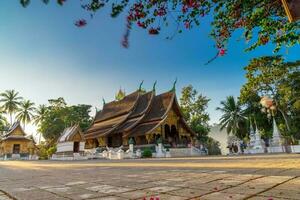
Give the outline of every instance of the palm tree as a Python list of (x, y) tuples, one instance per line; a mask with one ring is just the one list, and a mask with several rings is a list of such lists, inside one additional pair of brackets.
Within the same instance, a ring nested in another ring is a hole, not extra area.
[[(35, 125), (39, 125), (45, 118), (46, 116), (47, 108), (44, 104), (42, 105), (38, 105), (40, 106), (36, 109), (36, 113), (33, 119), (34, 119), (34, 123)], [(41, 140), (41, 138), (42, 132), (41, 134), (40, 132), (39, 139), (39, 144)]]
[(12, 117), (13, 113), (15, 113), (18, 109), (19, 104), (20, 106), (20, 102), (23, 98), (19, 96), (18, 97), (19, 93), (14, 90), (6, 90), (5, 92), (0, 94), (0, 97), (3, 97), (0, 100), (0, 102), (2, 102), (4, 103), (3, 106), (2, 105), (4, 111), (9, 114), (10, 118), (10, 122), (12, 125)]
[(4, 115), (5, 113), (1, 107), (0, 108), (0, 138), (2, 134), (5, 130), (6, 130), (9, 125), (5, 116)]
[(24, 100), (26, 101), (21, 102), (19, 112), (17, 114), (17, 120), (23, 123), (24, 128), (25, 130), (25, 126), (28, 122), (29, 124), (33, 118), (34, 114), (33, 113), (35, 110), (34, 103), (29, 100)]
[(241, 107), (241, 106), (238, 101), (237, 103), (233, 96), (228, 96), (225, 101), (221, 101), (221, 103), (222, 107), (218, 107), (217, 110), (221, 111), (223, 114), (220, 119), (221, 129), (222, 131), (225, 127), (226, 129), (228, 134), (232, 133), (232, 134), (237, 136), (240, 135), (240, 131), (244, 128), (245, 122), (244, 112)]

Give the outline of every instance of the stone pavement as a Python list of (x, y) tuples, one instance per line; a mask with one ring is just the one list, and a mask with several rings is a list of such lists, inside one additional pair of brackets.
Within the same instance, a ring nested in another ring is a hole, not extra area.
[(65, 200), (72, 199), (76, 200), (83, 199), (119, 200), (133, 199), (148, 200), (152, 197), (157, 197), (161, 200), (183, 200), (187, 199), (202, 200), (222, 200), (226, 199), (233, 200), (245, 199), (256, 200), (267, 200), (300, 199), (300, 155), (280, 155), (243, 156), (229, 157), (176, 158), (166, 159), (128, 160), (114, 161), (102, 160), (80, 161), (0, 161), (0, 200), (16, 199), (33, 200), (48, 200), (52, 199)]

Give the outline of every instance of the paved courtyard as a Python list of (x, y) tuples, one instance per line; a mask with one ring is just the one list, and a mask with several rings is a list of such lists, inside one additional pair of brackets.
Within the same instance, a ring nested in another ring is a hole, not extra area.
[(0, 161), (0, 200), (16, 199), (37, 200), (45, 200), (56, 199), (63, 200), (72, 199), (76, 200), (83, 199), (120, 200), (125, 199), (147, 199), (159, 197), (160, 200), (172, 200), (199, 199), (204, 200), (245, 199), (257, 200), (294, 199), (300, 199), (300, 155), (293, 155), (272, 155), (250, 156), (221, 157), (184, 158), (110, 161), (106, 160), (80, 161)]

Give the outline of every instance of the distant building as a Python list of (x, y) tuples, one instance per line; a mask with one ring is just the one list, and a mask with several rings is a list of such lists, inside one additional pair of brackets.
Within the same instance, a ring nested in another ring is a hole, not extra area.
[(221, 151), (223, 155), (227, 155), (229, 152), (228, 148), (226, 147), (228, 146), (227, 141), (228, 135), (225, 129), (221, 131), (221, 129), (220, 131), (221, 125), (217, 124), (215, 124), (210, 127), (210, 131), (209, 136), (218, 141), (220, 144)]
[(15, 122), (11, 127), (4, 135), (2, 139), (0, 139), (0, 157), (1, 157), (6, 160), (11, 159), (32, 159), (36, 153), (36, 147), (34, 141), (26, 136), (26, 134), (22, 128), (19, 122)]
[(65, 129), (64, 130), (58, 140), (57, 144), (57, 148), (56, 155), (59, 156), (73, 157), (74, 155), (74, 153), (79, 155), (83, 155), (85, 142), (84, 136), (79, 126), (80, 125), (74, 125), (76, 126), (69, 127)]
[(170, 147), (187, 146), (191, 143), (195, 134), (187, 124), (184, 119), (176, 98), (174, 86), (172, 90), (158, 95), (155, 94), (155, 85), (152, 91), (148, 92), (145, 92), (140, 89), (126, 96), (119, 100), (104, 104), (103, 109), (96, 114), (93, 124), (85, 133), (86, 144), (86, 148), (105, 147), (119, 147), (123, 145), (127, 146), (130, 138), (134, 140), (136, 145), (155, 144), (159, 137), (166, 144), (170, 145)]

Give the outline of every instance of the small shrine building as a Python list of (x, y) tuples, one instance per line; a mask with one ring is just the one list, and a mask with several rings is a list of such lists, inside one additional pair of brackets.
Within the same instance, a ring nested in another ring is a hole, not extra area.
[(84, 151), (85, 141), (84, 136), (79, 126), (80, 125), (74, 125), (76, 126), (69, 127), (65, 129), (64, 130), (58, 140), (57, 144), (57, 148), (56, 155), (72, 156), (75, 154), (73, 153), (83, 155)]
[(19, 122), (15, 122), (5, 134), (3, 138), (0, 138), (0, 156), (4, 158), (5, 160), (10, 159), (30, 159), (31, 157), (32, 156), (36, 154), (36, 147), (34, 141), (26, 136), (26, 134), (22, 128)]

